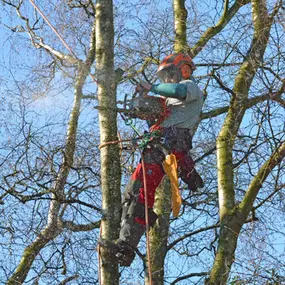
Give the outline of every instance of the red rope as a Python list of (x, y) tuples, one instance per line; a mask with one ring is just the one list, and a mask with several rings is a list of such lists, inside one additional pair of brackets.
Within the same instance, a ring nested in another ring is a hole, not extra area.
[[(122, 140), (109, 141), (99, 145), (98, 148), (100, 149), (108, 145), (118, 144), (121, 143), (126, 142), (133, 141), (133, 139), (123, 139), (125, 140), (120, 139)], [(141, 137), (136, 137), (136, 139), (139, 139), (143, 137), (144, 136), (139, 136)]]
[[(102, 285), (101, 267), (101, 255), (100, 251), (100, 247), (99, 243), (97, 247), (98, 261), (98, 277), (99, 285)], [(102, 229), (100, 224), (99, 238), (101, 237)]]
[(146, 232), (147, 250), (148, 267), (149, 283), (151, 285), (152, 285), (152, 270), (150, 256), (151, 256), (150, 251), (150, 247), (149, 228), (149, 224), (148, 205), (148, 198), (147, 193), (146, 178), (146, 174), (144, 161), (144, 157), (142, 152), (140, 148), (139, 149), (141, 156), (141, 160), (143, 175), (144, 190), (145, 200), (145, 212), (146, 228)]

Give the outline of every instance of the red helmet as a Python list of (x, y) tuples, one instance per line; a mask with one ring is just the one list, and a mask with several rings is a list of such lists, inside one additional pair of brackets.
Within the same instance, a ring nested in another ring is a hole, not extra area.
[(163, 59), (158, 68), (157, 73), (158, 77), (163, 80), (166, 76), (171, 77), (173, 77), (176, 73), (177, 75), (177, 70), (180, 70), (182, 78), (184, 79), (188, 79), (196, 68), (193, 62), (191, 57), (185, 54), (181, 53), (175, 53), (177, 54), (172, 54)]

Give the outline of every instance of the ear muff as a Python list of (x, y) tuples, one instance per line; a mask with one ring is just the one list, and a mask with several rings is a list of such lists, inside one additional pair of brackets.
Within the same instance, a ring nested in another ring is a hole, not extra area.
[(192, 71), (189, 65), (185, 64), (180, 67), (181, 73), (182, 78), (186, 79), (190, 78), (190, 77), (192, 73)]

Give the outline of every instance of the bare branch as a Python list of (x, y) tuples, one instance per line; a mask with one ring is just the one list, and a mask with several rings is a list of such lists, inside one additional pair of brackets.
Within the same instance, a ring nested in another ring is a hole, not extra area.
[(209, 272), (200, 272), (196, 273), (193, 273), (186, 275), (180, 277), (176, 279), (172, 282), (171, 281), (170, 285), (174, 285), (183, 280), (184, 280), (194, 277), (201, 277), (208, 276), (209, 274)]
[(210, 226), (198, 229), (198, 230), (188, 233), (178, 239), (174, 241), (168, 245), (167, 250), (170, 250), (172, 248), (178, 243), (184, 240), (185, 239), (190, 237), (196, 234), (213, 229), (221, 227), (220, 226), (220, 224), (217, 224)]
[(250, 211), (252, 207), (256, 197), (264, 182), (273, 169), (275, 167), (281, 163), (285, 156), (285, 144), (283, 141), (283, 143), (260, 168), (256, 175), (255, 176), (252, 180), (250, 184), (242, 201), (239, 205), (239, 207), (245, 216), (247, 216)]
[(79, 278), (79, 275), (73, 275), (75, 276), (71, 276), (65, 279), (58, 284), (59, 285), (65, 285), (70, 282)]
[(208, 42), (211, 39), (219, 33), (228, 23), (235, 15), (239, 10), (241, 7), (251, 2), (249, 1), (251, 0), (236, 0), (230, 9), (228, 9), (228, 3), (230, 1), (225, 1), (223, 14), (216, 26), (208, 28), (191, 50), (191, 53), (194, 58), (203, 48)]
[(70, 230), (74, 232), (80, 232), (89, 231), (93, 230), (97, 228), (100, 228), (101, 220), (98, 220), (100, 221), (89, 223), (91, 224), (86, 224), (82, 225), (76, 224), (72, 221), (62, 221), (62, 224), (63, 228)]

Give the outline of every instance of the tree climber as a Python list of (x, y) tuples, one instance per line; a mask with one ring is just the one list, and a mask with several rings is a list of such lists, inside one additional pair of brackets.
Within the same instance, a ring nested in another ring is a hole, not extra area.
[[(192, 76), (195, 66), (192, 60), (188, 55), (181, 53), (168, 55), (160, 64), (157, 71), (157, 75), (163, 83), (152, 85), (146, 82), (140, 82), (137, 86), (137, 91), (150, 92), (163, 96), (166, 110), (162, 120), (160, 120), (150, 128), (151, 131), (155, 130), (159, 130), (165, 146), (176, 157), (178, 168), (178, 175), (187, 185), (189, 190), (195, 191), (204, 186), (203, 181), (195, 169), (194, 164), (189, 152), (192, 147), (192, 138), (200, 120), (200, 115), (203, 104), (203, 92), (200, 90)], [(119, 239), (115, 243), (101, 239), (98, 243), (110, 249), (122, 266), (129, 266), (135, 257), (134, 247), (135, 249), (145, 231), (145, 196), (143, 178), (142, 164), (139, 163), (128, 184), (124, 193), (122, 213), (122, 219)], [(143, 151), (146, 180), (149, 223), (149, 226), (153, 226), (157, 218), (157, 216), (153, 210), (155, 191), (165, 174), (162, 167), (165, 156), (161, 148), (157, 147), (156, 143), (150, 141)]]

